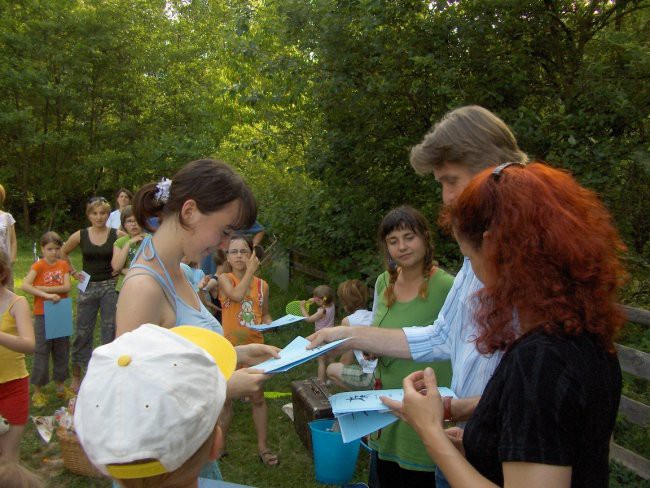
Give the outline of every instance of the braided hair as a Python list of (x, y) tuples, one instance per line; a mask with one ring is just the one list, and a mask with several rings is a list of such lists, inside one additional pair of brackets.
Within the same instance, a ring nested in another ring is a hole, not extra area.
[(431, 234), (429, 223), (422, 213), (410, 206), (401, 206), (388, 212), (384, 217), (378, 229), (378, 245), (384, 256), (386, 268), (389, 274), (389, 281), (384, 294), (389, 309), (396, 302), (394, 287), (399, 273), (399, 269), (389, 254), (386, 239), (389, 234), (396, 230), (410, 230), (423, 239), (425, 247), (425, 254), (422, 265), (422, 271), (424, 279), (419, 291), (418, 296), (425, 299), (428, 292), (428, 281), (436, 263), (434, 256), (435, 249)]

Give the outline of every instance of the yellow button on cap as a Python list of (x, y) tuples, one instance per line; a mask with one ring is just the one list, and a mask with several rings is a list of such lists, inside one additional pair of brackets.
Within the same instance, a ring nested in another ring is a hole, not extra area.
[(118, 365), (123, 367), (129, 365), (131, 361), (131, 357), (128, 355), (123, 355), (118, 358)]

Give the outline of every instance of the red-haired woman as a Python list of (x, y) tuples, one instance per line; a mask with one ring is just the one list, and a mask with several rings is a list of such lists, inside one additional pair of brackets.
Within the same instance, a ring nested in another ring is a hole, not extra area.
[(478, 294), (477, 320), (480, 330), (476, 345), (483, 352), (506, 351), (463, 433), (458, 429), (443, 430), (443, 403), (437, 392), (435, 376), (430, 369), (414, 373), (404, 380), (404, 404), (386, 402), (421, 435), (428, 452), (453, 486), (505, 486), (602, 487), (608, 486), (608, 449), (621, 393), (621, 373), (612, 340), (625, 321), (616, 302), (616, 292), (625, 274), (617, 255), (625, 249), (606, 209), (594, 193), (580, 186), (566, 173), (540, 163), (523, 166), (511, 163), (478, 174), (449, 211), (450, 223), (463, 253), (470, 258), (475, 274), (486, 286)]

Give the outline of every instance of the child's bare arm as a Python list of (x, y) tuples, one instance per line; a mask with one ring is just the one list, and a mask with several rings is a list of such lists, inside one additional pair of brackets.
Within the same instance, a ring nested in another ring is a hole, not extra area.
[(28, 301), (22, 296), (13, 306), (9, 313), (14, 317), (18, 334), (17, 336), (0, 331), (0, 345), (17, 352), (30, 354), (34, 351), (35, 343), (34, 331)]
[(10, 260), (12, 264), (16, 261), (17, 257), (17, 241), (15, 229), (15, 225), (16, 224), (12, 225), (9, 231), (10, 247)]
[[(244, 299), (253, 279), (257, 266), (248, 265), (244, 276), (238, 284), (234, 286), (231, 281), (222, 275), (218, 281), (219, 290), (231, 300), (236, 302), (240, 302)], [(257, 260), (253, 253), (252, 257)], [(259, 261), (257, 261), (257, 262), (259, 266)]]
[(324, 307), (320, 307), (314, 314), (310, 315), (309, 314), (306, 309), (304, 300), (301, 303), (301, 310), (306, 319), (304, 319), (306, 322), (313, 323), (322, 318), (325, 314), (325, 309)]
[(49, 292), (41, 289), (41, 287), (35, 286), (34, 287), (33, 282), (36, 277), (37, 273), (33, 269), (28, 272), (28, 274), (23, 280), (21, 287), (22, 290), (29, 294), (49, 300), (58, 301), (60, 297), (59, 296)]
[(70, 292), (71, 288), (70, 273), (66, 272), (64, 276), (64, 283), (60, 285), (48, 286), (36, 286), (37, 289), (50, 293), (62, 294)]

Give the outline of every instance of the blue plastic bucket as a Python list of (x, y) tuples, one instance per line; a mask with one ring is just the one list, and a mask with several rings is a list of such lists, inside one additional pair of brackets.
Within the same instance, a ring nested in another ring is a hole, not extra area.
[(360, 440), (356, 440), (347, 444), (343, 443), (341, 433), (331, 431), (334, 419), (323, 419), (310, 422), (309, 426), (311, 431), (316, 480), (325, 484), (341, 485), (347, 483), (353, 476), (355, 469), (359, 450)]

